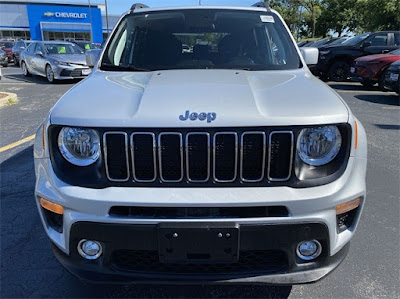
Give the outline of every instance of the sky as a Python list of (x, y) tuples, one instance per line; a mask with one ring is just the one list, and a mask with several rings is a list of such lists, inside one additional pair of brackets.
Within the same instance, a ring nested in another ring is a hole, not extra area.
[[(136, 3), (136, 2), (145, 4), (151, 7), (172, 6), (185, 6), (198, 5), (198, 0), (136, 0), (107, 0), (109, 14), (114, 15), (120, 15), (129, 10), (132, 4)], [(201, 5), (220, 5), (243, 6), (249, 6), (259, 1), (257, 0), (201, 0)], [(93, 4), (104, 4), (104, 0), (89, 0)], [(83, 0), (66, 0), (66, 2), (71, 3), (75, 2), (79, 3), (86, 2)]]

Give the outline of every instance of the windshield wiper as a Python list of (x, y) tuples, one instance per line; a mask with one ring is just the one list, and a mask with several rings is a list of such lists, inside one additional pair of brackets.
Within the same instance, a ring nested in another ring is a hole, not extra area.
[(103, 63), (101, 64), (101, 68), (102, 70), (115, 71), (128, 71), (145, 72), (149, 72), (152, 71), (144, 68), (139, 68), (132, 65), (130, 65), (118, 66), (113, 64), (107, 63)]

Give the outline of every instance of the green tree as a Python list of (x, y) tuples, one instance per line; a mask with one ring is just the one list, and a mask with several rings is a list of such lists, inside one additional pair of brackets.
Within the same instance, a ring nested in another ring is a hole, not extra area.
[(356, 5), (357, 17), (357, 31), (362, 32), (372, 31), (387, 30), (400, 30), (400, 0), (358, 0)]
[[(317, 18), (320, 16), (321, 12), (321, 4), (320, 0), (302, 0), (301, 2), (301, 6), (302, 6), (306, 9), (308, 13), (308, 17), (311, 22), (311, 37), (313, 38), (315, 37), (316, 29)], [(306, 23), (307, 21), (306, 15), (304, 19), (305, 19)]]

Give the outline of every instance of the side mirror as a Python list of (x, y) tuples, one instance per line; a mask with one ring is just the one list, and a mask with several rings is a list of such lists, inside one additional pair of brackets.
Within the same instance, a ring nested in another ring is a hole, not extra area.
[(40, 51), (36, 51), (35, 54), (36, 55), (43, 57), (44, 56), (42, 52)]
[(85, 52), (86, 60), (86, 64), (90, 67), (94, 67), (98, 60), (100, 56), (102, 50), (100, 49), (91, 49), (93, 50), (88, 50)]
[(310, 47), (301, 47), (300, 50), (302, 56), (306, 64), (310, 66), (311, 65), (316, 65), (318, 62), (319, 55), (319, 51), (318, 48)]
[(361, 48), (364, 48), (369, 47), (373, 44), (369, 41), (362, 43)]

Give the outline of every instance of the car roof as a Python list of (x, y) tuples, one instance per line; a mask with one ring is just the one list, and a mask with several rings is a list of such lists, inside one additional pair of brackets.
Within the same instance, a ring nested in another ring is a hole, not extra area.
[(199, 9), (222, 9), (237, 10), (256, 11), (263, 12), (270, 11), (277, 12), (267, 7), (245, 6), (203, 6), (195, 5), (193, 6), (179, 6), (157, 7), (144, 7), (136, 8), (133, 12), (129, 11), (127, 12), (136, 13), (148, 12), (157, 11), (182, 10)]
[(33, 41), (39, 43), (54, 44), (63, 44), (74, 45), (73, 43), (64, 41)]

